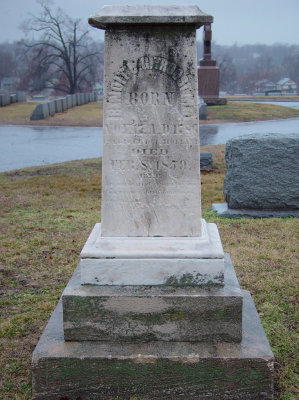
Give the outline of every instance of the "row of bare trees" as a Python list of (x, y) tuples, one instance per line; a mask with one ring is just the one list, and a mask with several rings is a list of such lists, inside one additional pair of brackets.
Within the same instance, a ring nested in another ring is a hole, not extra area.
[[(60, 9), (56, 9), (50, 0), (39, 0), (40, 11), (24, 22), (22, 29), (27, 35), (31, 35), (30, 40), (23, 40), (13, 44), (0, 44), (0, 80), (4, 77), (15, 76), (20, 78), (19, 89), (34, 92), (47, 88), (53, 89), (58, 93), (73, 93), (81, 91), (90, 91), (96, 82), (101, 82), (103, 78), (103, 43), (91, 41), (88, 28), (79, 19), (73, 20)], [(299, 46), (278, 44), (268, 46), (259, 44), (242, 46), (221, 46), (213, 43), (213, 56), (217, 61), (220, 71), (220, 89), (229, 93), (254, 93), (255, 84), (260, 80), (267, 79), (276, 83), (281, 78), (288, 77), (295, 81), (299, 88)], [(200, 59), (202, 54), (202, 42), (198, 42), (198, 54)]]
[(60, 9), (56, 9), (43, 0), (39, 2), (40, 11), (37, 15), (33, 15), (23, 23), (22, 28), (26, 36), (31, 35), (31, 39), (18, 42), (11, 45), (5, 44), (0, 45), (0, 79), (6, 76), (16, 76), (20, 78), (19, 89), (28, 90), (33, 92), (48, 88), (54, 89), (58, 93), (74, 93), (82, 91), (90, 91), (95, 83), (102, 80), (103, 66), (103, 46), (101, 42), (96, 43), (90, 39), (89, 30), (84, 27), (81, 19), (73, 20)]

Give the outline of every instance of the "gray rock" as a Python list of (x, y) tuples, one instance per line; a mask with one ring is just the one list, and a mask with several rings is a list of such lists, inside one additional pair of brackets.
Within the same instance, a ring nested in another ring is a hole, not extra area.
[(247, 135), (233, 139), (227, 142), (226, 147), (226, 174), (224, 182), (224, 194), (229, 208), (234, 209), (247, 209), (276, 210), (299, 209), (299, 175), (298, 171), (299, 149), (299, 133), (285, 135), (276, 133), (271, 134), (257, 134)]
[(41, 120), (47, 118), (49, 115), (49, 108), (48, 103), (39, 103), (35, 108), (30, 118), (30, 120)]

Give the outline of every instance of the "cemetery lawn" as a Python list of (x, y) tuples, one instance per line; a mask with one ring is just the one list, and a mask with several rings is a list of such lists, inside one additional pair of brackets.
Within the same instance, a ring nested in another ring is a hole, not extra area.
[(33, 102), (17, 103), (4, 107), (0, 107), (0, 125), (16, 125), (49, 126), (102, 126), (103, 108), (103, 101), (90, 103), (69, 109), (66, 112), (58, 113), (43, 120), (31, 121), (30, 117), (34, 109), (38, 102)]
[[(245, 122), (263, 120), (269, 120), (291, 118), (299, 117), (299, 110), (288, 107), (277, 105), (259, 103), (249, 102), (228, 101), (227, 105), (221, 106), (212, 106), (208, 107), (208, 123), (213, 120), (219, 122)], [(202, 123), (203, 121), (199, 121)]]
[[(56, 114), (43, 120), (35, 121), (30, 121), (30, 116), (38, 102), (17, 103), (4, 107), (0, 107), (0, 125), (15, 125), (60, 126), (102, 126), (103, 120), (103, 105), (102, 101), (98, 101), (70, 109), (65, 112)], [(269, 104), (245, 102), (229, 101), (227, 105), (223, 106), (209, 106), (208, 109), (207, 121), (201, 121), (201, 123), (243, 122), (262, 120), (281, 119), (299, 117), (299, 110), (282, 106)]]
[[(90, 159), (0, 173), (0, 306), (1, 310), (0, 329), (0, 347), (1, 351), (0, 366), (0, 399), (31, 400), (31, 379), (30, 366), (32, 353), (43, 330), (78, 262), (80, 252), (95, 223), (100, 220), (101, 176), (101, 159)], [(214, 211), (210, 211), (211, 202), (224, 202), (222, 191), (225, 171), (224, 154), (224, 145), (205, 146), (202, 150), (213, 152), (214, 168), (212, 172), (202, 173), (202, 191), (203, 217), (218, 224), (224, 248), (230, 254), (242, 288), (249, 290), (253, 297), (276, 359), (275, 368), (275, 399), (288, 400), (299, 398), (298, 376), (296, 370), (299, 337), (296, 323), (298, 319), (298, 274), (296, 254), (298, 242), (299, 220), (294, 218), (274, 219), (226, 219), (217, 217)]]

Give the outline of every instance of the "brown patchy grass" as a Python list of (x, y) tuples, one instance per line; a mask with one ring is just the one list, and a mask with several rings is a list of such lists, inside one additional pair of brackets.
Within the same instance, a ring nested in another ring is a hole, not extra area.
[[(101, 163), (99, 159), (91, 159), (0, 173), (0, 270), (1, 282), (0, 287), (1, 299), (0, 340), (1, 358), (0, 399), (30, 400), (31, 396), (31, 381), (30, 366), (32, 352), (55, 306), (79, 259), (80, 252), (95, 222), (100, 221), (101, 183)], [(276, 400), (298, 399), (298, 377), (296, 373), (298, 347), (298, 290), (297, 249), (299, 224), (297, 219), (226, 219), (217, 217), (210, 209), (211, 203), (224, 201), (222, 191), (225, 170), (224, 155), (224, 145), (203, 147), (202, 151), (212, 151), (214, 158), (214, 171), (202, 174), (202, 193), (203, 215), (208, 221), (217, 222), (225, 251), (230, 253), (241, 285), (252, 293), (276, 358)]]
[[(30, 117), (37, 103), (30, 102), (26, 103), (17, 103), (4, 107), (0, 108), (0, 125), (21, 125), (54, 126), (102, 126), (103, 122), (103, 102), (101, 101), (72, 108), (62, 113), (59, 113), (40, 121), (30, 121)], [(208, 117), (207, 121), (201, 121), (201, 124), (209, 123), (230, 122), (241, 122), (262, 120), (281, 119), (299, 117), (299, 110), (281, 106), (266, 104), (248, 103), (233, 101), (229, 101), (227, 105), (223, 106), (212, 106), (208, 107)]]
[(236, 122), (244, 122), (262, 120), (282, 119), (289, 118), (299, 117), (299, 110), (288, 107), (276, 105), (250, 102), (228, 101), (227, 105), (221, 106), (212, 106), (208, 107), (207, 119), (209, 123), (214, 120), (220, 121), (221, 122), (225, 121)]
[(72, 108), (62, 113), (58, 113), (43, 120), (31, 121), (30, 117), (34, 109), (38, 102), (33, 102), (17, 103), (4, 107), (0, 107), (0, 125), (22, 125), (45, 126), (102, 126), (103, 120), (103, 101), (94, 102)]
[(224, 96), (229, 100), (238, 100), (242, 101), (247, 100), (254, 101), (252, 100), (259, 101), (280, 101), (278, 102), (287, 101), (299, 101), (299, 96), (274, 96), (276, 95), (270, 96), (254, 96), (250, 95), (240, 96), (236, 95), (232, 96), (228, 95), (229, 96)]

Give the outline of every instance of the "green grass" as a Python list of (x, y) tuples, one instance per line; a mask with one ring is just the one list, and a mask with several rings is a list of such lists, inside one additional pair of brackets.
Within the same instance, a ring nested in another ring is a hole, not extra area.
[[(1, 351), (0, 366), (0, 399), (31, 400), (31, 374), (30, 369), (32, 352), (53, 310), (79, 259), (80, 252), (94, 224), (100, 220), (101, 190), (101, 163), (99, 159), (91, 159), (9, 172), (0, 174), (0, 294), (0, 347)], [(223, 145), (206, 147), (202, 150), (214, 152), (214, 168), (212, 172), (202, 174), (202, 195), (203, 215), (208, 221), (217, 222), (225, 251), (231, 255), (241, 286), (251, 292), (276, 358), (275, 380), (276, 400), (297, 399), (299, 394), (298, 375), (298, 266), (297, 254), (299, 223), (297, 219), (290, 218), (276, 219), (225, 219), (217, 217), (210, 209), (211, 203), (224, 201), (222, 191), (225, 170)]]

